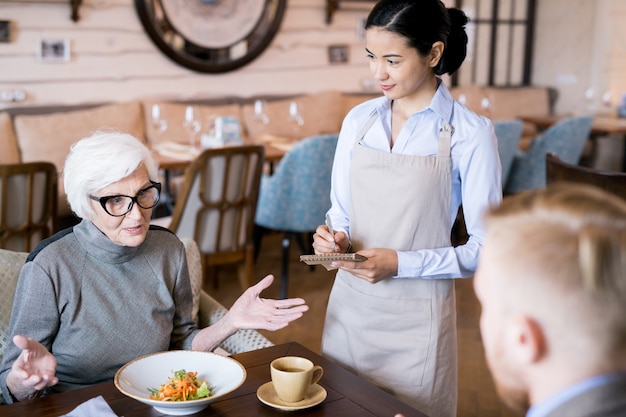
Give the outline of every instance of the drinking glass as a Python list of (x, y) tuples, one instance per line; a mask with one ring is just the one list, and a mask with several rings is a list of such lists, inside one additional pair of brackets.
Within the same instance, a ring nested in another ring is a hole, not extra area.
[(196, 142), (195, 140), (196, 134), (200, 131), (201, 127), (201, 123), (197, 116), (195, 108), (192, 106), (187, 106), (185, 110), (185, 116), (183, 126), (189, 135), (190, 141), (190, 146), (191, 150), (197, 150)]
[(596, 93), (594, 88), (590, 87), (585, 90), (584, 94), (585, 104), (584, 113), (591, 114), (595, 113), (597, 107), (596, 98)]
[(481, 111), (482, 109), (481, 114), (487, 117), (490, 117), (492, 108), (492, 106), (488, 97), (483, 97), (480, 103)]
[(162, 139), (163, 133), (167, 130), (168, 124), (167, 120), (163, 117), (163, 113), (161, 107), (157, 104), (153, 104), (151, 108), (151, 124), (157, 135), (159, 141)]
[(254, 110), (255, 118), (265, 125), (269, 124), (269, 116), (267, 115), (266, 108), (266, 102), (263, 100), (256, 100), (254, 103)]
[(603, 93), (601, 97), (602, 107), (602, 112), (608, 114), (612, 113), (612, 97), (611, 92), (607, 90)]
[(289, 105), (289, 122), (293, 124), (295, 130), (298, 131), (300, 127), (304, 125), (304, 120), (301, 114), (301, 110), (299, 104), (295, 101), (291, 101)]

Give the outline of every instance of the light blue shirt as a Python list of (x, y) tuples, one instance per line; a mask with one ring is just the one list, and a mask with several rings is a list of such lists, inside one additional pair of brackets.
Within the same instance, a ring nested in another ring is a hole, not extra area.
[(599, 386), (604, 385), (624, 377), (623, 373), (617, 373), (613, 374), (609, 374), (601, 375), (584, 380), (560, 391), (546, 400), (531, 407), (525, 417), (544, 417), (548, 415), (558, 407), (571, 399), (576, 397), (587, 391)]
[(350, 201), (350, 166), (353, 148), (357, 135), (375, 110), (379, 116), (360, 142), (364, 146), (381, 151), (408, 155), (437, 156), (439, 132), (445, 121), (449, 121), (453, 128), (451, 147), (452, 173), (450, 215), (450, 224), (454, 223), (459, 207), (462, 203), (469, 238), (467, 243), (461, 246), (413, 251), (398, 251), (398, 277), (441, 278), (471, 277), (477, 268), (478, 257), (485, 235), (482, 218), (488, 207), (498, 205), (502, 200), (501, 169), (497, 146), (497, 141), (491, 121), (472, 112), (453, 99), (444, 83), (440, 82), (439, 87), (428, 107), (411, 115), (403, 127), (394, 144), (390, 150), (391, 124), (391, 100), (382, 97), (367, 101), (353, 108), (344, 119), (339, 137), (334, 160), (331, 184), (331, 206), (329, 213), (335, 230), (349, 233)]

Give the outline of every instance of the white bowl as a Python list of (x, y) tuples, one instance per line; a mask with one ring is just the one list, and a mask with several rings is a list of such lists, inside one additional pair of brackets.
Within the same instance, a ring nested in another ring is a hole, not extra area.
[[(212, 402), (233, 391), (243, 384), (247, 375), (245, 368), (236, 360), (213, 353), (205, 352), (180, 350), (174, 351), (161, 352), (140, 357), (129, 362), (118, 370), (114, 378), (114, 383), (117, 389), (122, 393), (141, 402), (152, 406), (161, 413), (172, 415), (186, 415), (195, 413), (205, 408)], [(183, 368), (189, 372), (198, 372), (197, 378), (201, 381), (205, 381), (213, 387), (213, 395), (203, 399), (175, 402), (153, 400), (149, 398), (149, 388), (159, 388), (174, 372)]]

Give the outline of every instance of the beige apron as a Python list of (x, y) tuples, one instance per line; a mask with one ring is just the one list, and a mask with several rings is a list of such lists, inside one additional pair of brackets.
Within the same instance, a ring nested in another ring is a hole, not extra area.
[[(401, 399), (429, 416), (456, 417), (457, 391), (457, 346), (454, 283), (452, 279), (421, 279), (414, 277), (389, 279), (373, 284), (340, 270), (337, 274), (329, 300), (325, 322), (322, 345), (323, 354), (339, 362), (356, 373), (393, 393)], [(402, 155), (374, 150), (358, 144), (376, 118), (375, 112), (356, 139), (350, 172), (351, 198), (350, 230), (354, 250), (379, 247), (405, 251), (450, 246), (451, 128), (445, 121), (439, 137), (439, 148), (437, 157)]]

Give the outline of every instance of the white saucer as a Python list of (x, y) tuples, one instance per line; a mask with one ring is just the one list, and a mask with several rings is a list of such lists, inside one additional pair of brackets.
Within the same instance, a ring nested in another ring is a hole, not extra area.
[(321, 386), (317, 384), (313, 384), (309, 389), (304, 399), (298, 402), (284, 402), (278, 397), (271, 381), (262, 385), (257, 391), (257, 396), (260, 401), (269, 406), (275, 408), (285, 411), (294, 411), (309, 408), (319, 404), (324, 401), (327, 395), (326, 390)]

